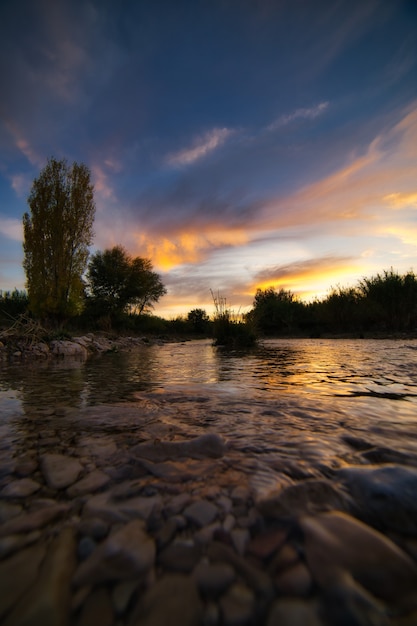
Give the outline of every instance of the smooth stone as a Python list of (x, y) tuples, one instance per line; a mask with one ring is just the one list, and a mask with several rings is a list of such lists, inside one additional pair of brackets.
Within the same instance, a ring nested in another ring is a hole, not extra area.
[(191, 572), (198, 562), (201, 556), (201, 551), (199, 547), (192, 543), (178, 541), (170, 544), (158, 554), (158, 564), (168, 570), (186, 573)]
[(192, 575), (196, 582), (198, 587), (203, 594), (216, 597), (225, 591), (236, 579), (236, 573), (234, 569), (230, 564), (221, 562), (215, 563), (200, 562), (194, 570)]
[(108, 536), (86, 560), (80, 564), (75, 574), (73, 582), (75, 586), (87, 584), (97, 584), (110, 581), (130, 579), (145, 573), (154, 565), (156, 552), (155, 541), (144, 531), (143, 522), (139, 520), (133, 520)]
[(189, 505), (184, 509), (183, 513), (187, 520), (200, 527), (206, 526), (207, 525), (214, 521), (218, 514), (218, 510), (216, 506), (212, 503), (206, 500), (196, 500)]
[(147, 472), (158, 478), (160, 478), (168, 482), (173, 482), (182, 483), (186, 481), (194, 480), (200, 478), (200, 473), (196, 471), (194, 473), (183, 467), (171, 462), (153, 462), (142, 459), (138, 459), (139, 463), (147, 470)]
[(191, 496), (187, 493), (183, 492), (169, 499), (167, 503), (164, 508), (164, 512), (168, 517), (172, 516), (177, 515), (182, 512), (185, 507), (189, 504), (191, 500)]
[(380, 528), (393, 530), (402, 533), (417, 534), (417, 469), (394, 465), (386, 465), (384, 466), (356, 466), (339, 469), (336, 474), (347, 487), (355, 503), (355, 513), (364, 521)]
[(271, 528), (257, 535), (249, 542), (247, 550), (252, 555), (258, 558), (263, 559), (269, 558), (273, 554), (279, 550), (284, 544), (287, 538), (288, 532), (286, 529), (280, 528)]
[(43, 527), (66, 513), (70, 510), (70, 504), (56, 504), (45, 508), (39, 509), (33, 512), (25, 513), (11, 519), (0, 526), (0, 537), (3, 536), (24, 533)]
[(131, 580), (129, 581), (124, 581), (115, 585), (112, 591), (112, 605), (117, 615), (122, 615), (127, 609), (131, 600), (133, 595), (137, 589), (140, 583), (136, 580)]
[(41, 485), (37, 482), (29, 478), (24, 478), (16, 480), (9, 483), (2, 489), (0, 493), (0, 497), (7, 498), (24, 498), (29, 496), (36, 492), (40, 489)]
[(34, 531), (24, 535), (20, 534), (16, 535), (11, 535), (0, 538), (0, 559), (3, 559), (13, 553), (37, 541), (41, 537), (41, 533), (38, 531)]
[(260, 595), (268, 598), (273, 596), (274, 590), (271, 578), (267, 573), (255, 566), (235, 552), (233, 548), (218, 541), (213, 541), (207, 548), (207, 557), (213, 562), (219, 561), (229, 563), (236, 571), (247, 583), (252, 588)]
[(288, 543), (287, 543), (282, 546), (273, 558), (267, 570), (271, 573), (277, 573), (292, 566), (296, 564), (300, 559), (298, 552), (294, 546)]
[(334, 574), (331, 585), (324, 590), (322, 594), (322, 609), (321, 613), (325, 619), (325, 623), (336, 624), (346, 624), (356, 626), (368, 625), (373, 626), (392, 626), (392, 622), (388, 616), (388, 612), (385, 606), (380, 602), (363, 587), (353, 579), (349, 572), (340, 570)]
[(115, 442), (110, 438), (100, 435), (102, 436), (86, 436), (81, 438), (79, 442), (79, 448), (90, 457), (95, 457), (96, 462), (101, 461), (105, 461), (115, 456), (118, 450)]
[(0, 524), (1, 524), (19, 515), (22, 511), (22, 506), (18, 504), (11, 503), (4, 501), (0, 501)]
[(106, 474), (100, 470), (95, 470), (68, 488), (67, 493), (69, 497), (73, 498), (78, 496), (87, 494), (92, 493), (108, 485), (110, 481), (110, 477)]
[(26, 457), (19, 459), (16, 465), (15, 469), (15, 473), (19, 476), (26, 477), (32, 474), (37, 470), (38, 464), (36, 460), (30, 457)]
[(377, 597), (396, 605), (409, 607), (417, 604), (417, 566), (409, 556), (384, 535), (345, 513), (333, 512), (302, 518), (298, 522), (304, 534), (304, 549), (307, 563), (317, 584), (325, 588), (332, 585), (340, 570), (348, 572), (360, 584)]
[(324, 626), (318, 615), (317, 607), (311, 602), (305, 600), (292, 598), (280, 598), (273, 603), (268, 615), (266, 626)]
[(220, 435), (213, 433), (209, 433), (187, 441), (171, 442), (155, 440), (153, 443), (144, 443), (134, 446), (130, 451), (137, 457), (156, 462), (164, 461), (169, 459), (174, 460), (181, 457), (197, 459), (206, 458), (219, 458), (223, 456), (226, 449), (226, 445), (224, 440)]
[(54, 539), (49, 547), (45, 558), (41, 566), (38, 577), (35, 583), (25, 594), (4, 621), (4, 626), (14, 626), (21, 624), (27, 626), (63, 626), (68, 623), (68, 618), (70, 610), (70, 582), (75, 566), (75, 541), (73, 530), (68, 527), (62, 530), (58, 537)]
[(203, 607), (197, 590), (196, 583), (190, 577), (178, 574), (171, 574), (163, 577), (142, 596), (133, 612), (132, 617), (128, 622), (128, 626), (201, 626), (203, 617)]
[(279, 594), (294, 596), (306, 596), (310, 594), (313, 586), (313, 582), (311, 574), (305, 564), (299, 561), (292, 566), (282, 571), (274, 578), (275, 586)]
[(119, 500), (113, 501), (111, 492), (105, 492), (91, 497), (86, 501), (83, 511), (84, 517), (101, 517), (110, 522), (125, 522), (132, 518), (139, 518), (148, 521), (151, 516), (161, 511), (163, 506), (163, 501), (160, 495), (149, 497), (137, 497), (125, 500)]
[(46, 554), (46, 547), (42, 544), (38, 543), (31, 547), (21, 550), (10, 557), (0, 562), (0, 619), (9, 611), (22, 596), (28, 588), (30, 588), (36, 580), (38, 576), (40, 566)]
[(92, 538), (88, 536), (83, 536), (80, 540), (78, 544), (77, 551), (78, 558), (83, 561), (87, 558), (93, 553), (97, 546), (97, 544)]
[(248, 624), (252, 619), (255, 607), (255, 596), (252, 590), (241, 583), (234, 583), (228, 590), (219, 600), (222, 616), (222, 623), (226, 626), (240, 626), (244, 624)]
[(103, 588), (99, 588), (89, 595), (82, 608), (81, 613), (74, 626), (112, 626), (114, 617), (112, 604), (110, 596), (107, 590)]
[(76, 481), (83, 469), (79, 461), (74, 457), (58, 454), (43, 454), (41, 457), (41, 468), (48, 486), (54, 489), (62, 489), (68, 487)]
[(81, 520), (81, 521), (78, 527), (78, 531), (81, 535), (85, 535), (90, 536), (94, 539), (99, 541), (105, 538), (108, 534), (110, 527), (108, 523), (101, 519), (97, 517), (91, 517)]
[(248, 544), (250, 540), (250, 534), (248, 529), (236, 528), (231, 531), (230, 535), (232, 540), (232, 543), (235, 548), (237, 553), (242, 556), (245, 554)]

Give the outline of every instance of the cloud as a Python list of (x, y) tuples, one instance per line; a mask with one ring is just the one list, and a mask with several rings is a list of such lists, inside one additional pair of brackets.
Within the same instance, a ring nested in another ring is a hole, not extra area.
[(223, 144), (235, 131), (227, 128), (215, 128), (201, 136), (197, 137), (194, 141), (191, 147), (180, 150), (169, 155), (166, 160), (169, 165), (174, 166), (182, 166), (191, 164), (212, 152)]
[(21, 242), (23, 239), (23, 230), (22, 221), (17, 219), (12, 218), (8, 218), (0, 216), (0, 234), (1, 234), (15, 241)]
[(324, 101), (313, 107), (307, 108), (302, 108), (296, 109), (293, 113), (282, 115), (278, 118), (271, 124), (267, 128), (268, 130), (273, 131), (287, 125), (293, 121), (297, 119), (303, 119), (312, 120), (323, 114), (329, 106), (329, 101)]

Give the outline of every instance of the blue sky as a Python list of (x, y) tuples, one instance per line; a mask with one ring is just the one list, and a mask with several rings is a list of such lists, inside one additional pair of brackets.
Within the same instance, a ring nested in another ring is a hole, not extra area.
[(248, 310), (257, 288), (272, 287), (290, 289), (304, 299), (324, 296), (332, 286), (356, 284), (357, 280), (391, 267), (403, 273), (417, 267), (417, 3), (413, 0), (126, 0), (122, 3), (112, 0), (4, 0), (0, 6), (0, 289), (24, 288), (21, 222), (31, 184), (50, 156), (84, 163), (91, 169), (97, 204), (93, 252), (121, 243), (132, 254), (150, 258), (169, 292), (157, 305), (154, 313), (170, 318), (196, 307), (212, 310), (210, 290), (219, 291), (233, 309)]

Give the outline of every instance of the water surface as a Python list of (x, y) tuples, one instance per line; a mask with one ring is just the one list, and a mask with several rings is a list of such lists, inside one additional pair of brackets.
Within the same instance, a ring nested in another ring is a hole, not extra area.
[[(0, 430), (5, 447), (18, 439), (26, 419), (35, 420), (37, 415), (50, 414), (58, 427), (72, 420), (75, 429), (86, 428), (92, 407), (101, 407), (100, 427), (129, 427), (153, 414), (159, 421), (179, 427), (186, 437), (209, 430), (219, 432), (250, 455), (269, 454), (285, 448), (288, 458), (301, 455), (306, 462), (349, 461), (349, 451), (343, 439), (345, 433), (367, 438), (374, 445), (387, 446), (413, 455), (417, 453), (417, 340), (287, 340), (268, 340), (255, 350), (245, 353), (227, 352), (214, 348), (209, 340), (159, 345), (145, 345), (130, 352), (114, 353), (92, 358), (84, 362), (71, 359), (3, 365), (0, 371), (0, 409), (2, 418)], [(116, 405), (119, 412), (101, 410)]]

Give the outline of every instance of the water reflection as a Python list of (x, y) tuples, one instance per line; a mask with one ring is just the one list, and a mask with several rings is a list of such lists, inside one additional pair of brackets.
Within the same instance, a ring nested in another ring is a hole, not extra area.
[(22, 365), (4, 366), (0, 369), (0, 409), (5, 416), (20, 408), (26, 414), (33, 408), (65, 406), (80, 408), (97, 404), (135, 401), (137, 393), (159, 389), (182, 388), (185, 394), (192, 385), (203, 387), (207, 393), (237, 394), (248, 401), (278, 399), (287, 396), (331, 398), (333, 403), (338, 398), (365, 398), (368, 402), (378, 401), (378, 411), (382, 408), (382, 400), (395, 401), (403, 407), (407, 402), (415, 410), (417, 390), (417, 342), (299, 340), (275, 340), (266, 342), (258, 348), (243, 354), (227, 352), (213, 348), (210, 341), (198, 341), (141, 347), (131, 352), (114, 353), (90, 359), (86, 362), (69, 359), (58, 361), (26, 363)]

